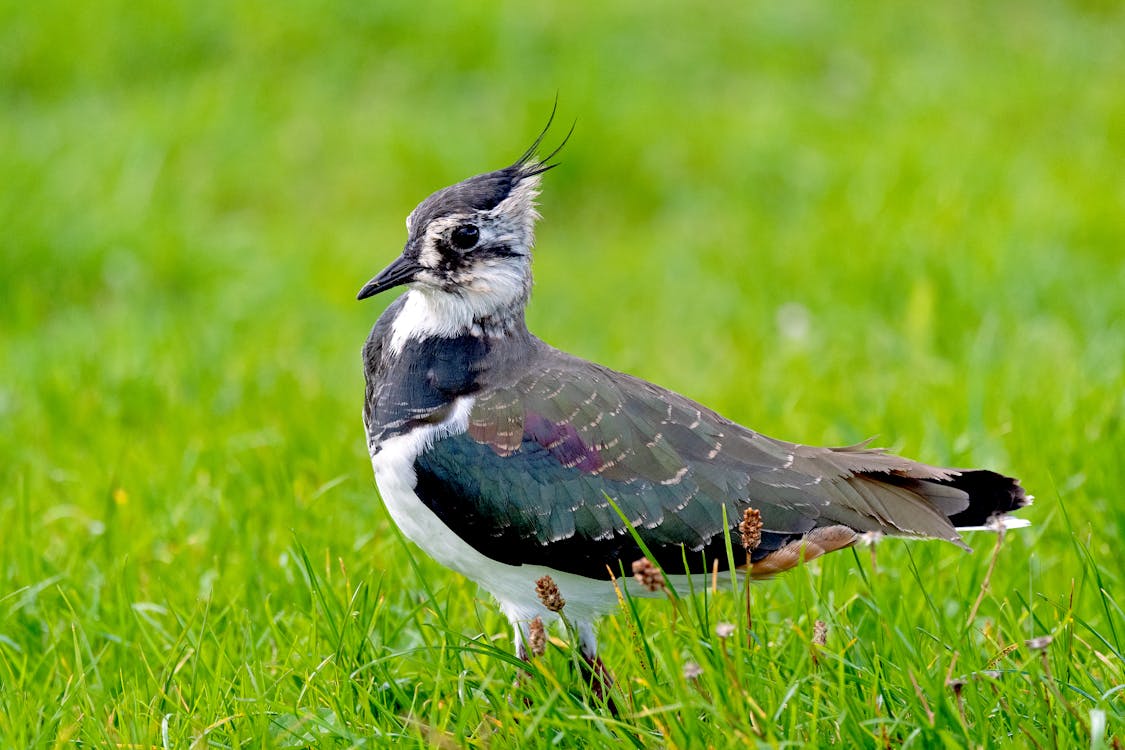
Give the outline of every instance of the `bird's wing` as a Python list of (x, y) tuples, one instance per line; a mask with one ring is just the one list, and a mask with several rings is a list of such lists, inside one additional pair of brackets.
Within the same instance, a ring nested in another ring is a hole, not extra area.
[(451, 528), (481, 551), (503, 562), (546, 565), (577, 574), (605, 577), (607, 564), (636, 560), (641, 554), (610, 498), (663, 564), (681, 572), (685, 554), (692, 569), (709, 569), (715, 558), (726, 567), (725, 533), (730, 527), (737, 554), (742, 554), (737, 526), (747, 508), (760, 510), (763, 526), (762, 541), (751, 555), (757, 560), (820, 527), (836, 526), (959, 539), (946, 516), (965, 507), (967, 494), (951, 488), (935, 501), (911, 489), (925, 480), (948, 478), (948, 472), (861, 447), (833, 449), (795, 445), (756, 434), (685, 398), (654, 385), (575, 358), (559, 357), (514, 383), (479, 392), (471, 409), (467, 433), (441, 438), (416, 461), (419, 495)]

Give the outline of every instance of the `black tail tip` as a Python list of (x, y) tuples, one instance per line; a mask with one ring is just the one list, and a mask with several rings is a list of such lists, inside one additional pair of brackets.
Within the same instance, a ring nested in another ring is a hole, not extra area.
[(950, 522), (956, 527), (983, 526), (995, 518), (1018, 510), (1030, 504), (1030, 498), (1025, 492), (1018, 479), (987, 470), (964, 471), (958, 476), (941, 483), (965, 491), (969, 496), (969, 507), (949, 518)]

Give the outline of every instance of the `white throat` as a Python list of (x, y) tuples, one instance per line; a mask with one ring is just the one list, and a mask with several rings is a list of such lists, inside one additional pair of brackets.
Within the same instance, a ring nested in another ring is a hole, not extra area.
[(488, 333), (495, 333), (517, 321), (522, 315), (528, 292), (526, 282), (516, 273), (495, 272), (472, 281), (455, 294), (420, 285), (410, 289), (405, 296), (403, 305), (393, 322), (389, 346), (391, 354), (399, 354), (407, 341), (439, 336), (449, 338), (468, 333), (479, 336)]

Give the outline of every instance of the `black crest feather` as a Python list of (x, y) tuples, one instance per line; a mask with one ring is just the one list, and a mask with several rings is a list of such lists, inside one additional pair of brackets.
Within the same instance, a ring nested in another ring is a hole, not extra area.
[(491, 210), (508, 198), (514, 188), (524, 180), (541, 174), (559, 165), (551, 161), (563, 148), (574, 131), (576, 122), (570, 129), (560, 144), (544, 158), (539, 158), (535, 155), (552, 125), (557, 111), (557, 96), (546, 124), (531, 145), (516, 162), (506, 168), (474, 176), (434, 193), (421, 203), (413, 215), (412, 226), (422, 227), (437, 217), (458, 213), (466, 213)]
[(567, 133), (557, 147), (546, 156), (540, 159), (535, 156), (545, 137), (550, 130), (557, 112), (558, 98), (556, 94), (548, 120), (532, 144), (511, 167), (518, 170), (521, 177), (528, 177), (541, 174), (559, 165), (559, 162), (551, 163), (552, 159), (559, 154), (568, 141), (575, 129), (577, 121), (573, 122)]

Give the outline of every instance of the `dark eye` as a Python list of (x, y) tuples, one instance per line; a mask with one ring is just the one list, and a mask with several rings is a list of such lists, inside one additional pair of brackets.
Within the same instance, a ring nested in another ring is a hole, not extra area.
[(475, 226), (471, 224), (464, 224), (456, 227), (452, 232), (451, 237), (452, 244), (459, 249), (466, 250), (471, 248), (476, 245), (479, 239), (479, 229)]

